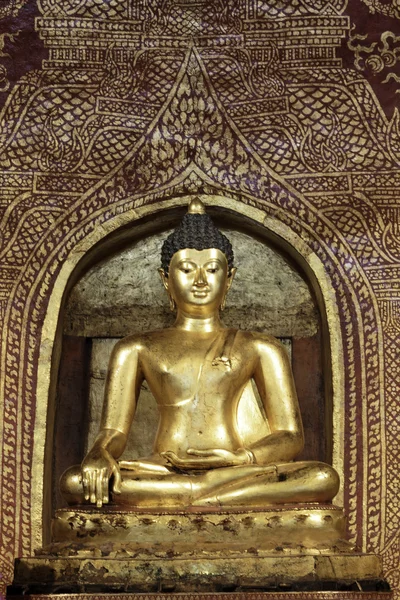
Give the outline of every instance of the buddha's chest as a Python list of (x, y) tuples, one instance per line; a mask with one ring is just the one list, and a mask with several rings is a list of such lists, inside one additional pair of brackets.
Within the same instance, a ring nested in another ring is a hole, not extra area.
[(203, 398), (207, 401), (207, 397), (231, 398), (236, 395), (235, 390), (239, 391), (249, 378), (248, 371), (238, 348), (227, 357), (221, 356), (214, 344), (200, 342), (196, 345), (190, 344), (182, 344), (176, 347), (170, 348), (168, 353), (158, 352), (148, 354), (143, 362), (143, 369), (145, 377), (159, 404), (178, 405), (183, 402)]

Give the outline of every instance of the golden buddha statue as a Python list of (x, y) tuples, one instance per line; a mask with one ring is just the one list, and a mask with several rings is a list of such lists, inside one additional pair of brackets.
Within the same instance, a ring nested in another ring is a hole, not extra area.
[[(127, 337), (117, 343), (110, 358), (100, 432), (81, 466), (69, 468), (61, 477), (61, 491), (69, 505), (94, 504), (99, 507), (110, 502), (134, 508), (235, 507), (263, 507), (276, 504), (331, 501), (339, 489), (339, 478), (335, 470), (327, 464), (311, 461), (293, 462), (304, 446), (301, 417), (289, 361), (283, 346), (274, 337), (264, 334), (224, 328), (219, 317), (235, 274), (232, 248), (229, 241), (215, 226), (198, 199), (191, 203), (181, 225), (164, 241), (160, 276), (169, 297), (172, 310), (176, 310), (176, 321), (172, 327)], [(131, 461), (118, 461), (125, 448), (143, 380), (147, 382), (157, 402), (160, 417), (152, 455)], [(252, 378), (256, 382), (271, 433), (246, 448), (237, 428), (237, 408), (244, 389)]]

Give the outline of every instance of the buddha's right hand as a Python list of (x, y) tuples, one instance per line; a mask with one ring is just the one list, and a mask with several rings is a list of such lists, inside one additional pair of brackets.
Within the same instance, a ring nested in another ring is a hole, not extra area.
[(109, 502), (109, 483), (112, 476), (113, 478), (112, 491), (117, 494), (121, 493), (121, 476), (118, 464), (108, 451), (103, 448), (97, 448), (91, 450), (85, 458), (82, 464), (82, 483), (85, 500), (99, 507)]

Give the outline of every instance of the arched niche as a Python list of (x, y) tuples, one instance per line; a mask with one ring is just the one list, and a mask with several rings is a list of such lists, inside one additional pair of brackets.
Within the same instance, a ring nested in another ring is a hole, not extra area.
[[(66, 326), (65, 318), (71, 318), (71, 298), (80, 281), (113, 260), (119, 260), (130, 249), (143, 247), (148, 240), (153, 248), (177, 224), (186, 210), (189, 196), (142, 208), (128, 219), (125, 214), (125, 224), (114, 229), (109, 222), (110, 231), (103, 231), (93, 240), (86, 239), (82, 248), (76, 248), (76, 255), (67, 260), (59, 277), (59, 283), (50, 301), (44, 335), (53, 340), (51, 363), (46, 359), (46, 353), (42, 352), (39, 369), (39, 378), (47, 379), (49, 386), (49, 397), (46, 428), (46, 444), (41, 448), (36, 443), (34, 460), (39, 461), (41, 451), (44, 478), (34, 487), (34, 501), (38, 504), (42, 499), (44, 540), (49, 539), (47, 529), (51, 511), (60, 501), (54, 492), (57, 486), (56, 480), (61, 469), (59, 457), (63, 453), (67, 458), (67, 467), (72, 462), (79, 462), (82, 458), (88, 438), (88, 402), (89, 384), (82, 379), (80, 392), (67, 393), (64, 398), (60, 398), (60, 389), (57, 385), (65, 367), (63, 352), (72, 350), (62, 333)], [(320, 395), (324, 415), (318, 426), (324, 429), (324, 440), (317, 456), (312, 454), (304, 458), (318, 458), (333, 463), (341, 474), (341, 431), (334, 427), (333, 419), (334, 407), (341, 395), (339, 369), (341, 355), (338, 346), (332, 351), (330, 344), (330, 332), (335, 328), (334, 340), (338, 341), (334, 297), (322, 265), (307, 245), (285, 226), (273, 219), (266, 219), (263, 212), (222, 197), (206, 197), (202, 198), (209, 207), (208, 211), (218, 226), (238, 239), (252, 240), (253, 248), (264, 248), (266, 253), (276, 257), (303, 282), (304, 286), (308, 289), (316, 310), (314, 317), (318, 324), (315, 332), (314, 351), (322, 373), (324, 385)], [(90, 348), (93, 344), (93, 338), (105, 337), (83, 331), (84, 335), (72, 336), (79, 339), (77, 354), (71, 358), (79, 368), (81, 378), (90, 367)], [(75, 453), (74, 458), (67, 453), (64, 441), (72, 441), (67, 431), (74, 419), (85, 424), (78, 436), (80, 443), (74, 442)], [(252, 323), (235, 323), (234, 314), (230, 317), (227, 309), (227, 325), (251, 329)], [(50, 312), (52, 303), (59, 316), (56, 328)], [(276, 331), (268, 331), (283, 338), (297, 337), (288, 335), (281, 335)], [(262, 318), (255, 328), (265, 330)], [(230, 311), (237, 314), (240, 309), (236, 306)], [(58, 437), (64, 425), (66, 429), (61, 435), (62, 443)], [(311, 420), (309, 427), (315, 427), (317, 422)], [(171, 319), (161, 315), (161, 321)], [(288, 344), (293, 353), (293, 342)], [(50, 344), (46, 350), (49, 357)], [(103, 361), (102, 378), (105, 369)], [(316, 413), (316, 407), (309, 404)], [(36, 539), (40, 537), (38, 529)]]

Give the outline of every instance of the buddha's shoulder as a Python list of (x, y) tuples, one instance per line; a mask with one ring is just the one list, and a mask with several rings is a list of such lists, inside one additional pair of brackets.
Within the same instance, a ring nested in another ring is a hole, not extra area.
[(270, 351), (268, 352), (279, 354), (286, 351), (281, 341), (273, 336), (263, 332), (246, 331), (238, 330), (237, 335), (238, 342), (241, 346), (243, 344), (248, 345), (259, 351)]
[(170, 337), (169, 329), (159, 329), (157, 330), (130, 334), (117, 342), (114, 348), (115, 351), (137, 351), (148, 348), (157, 343), (166, 340)]

